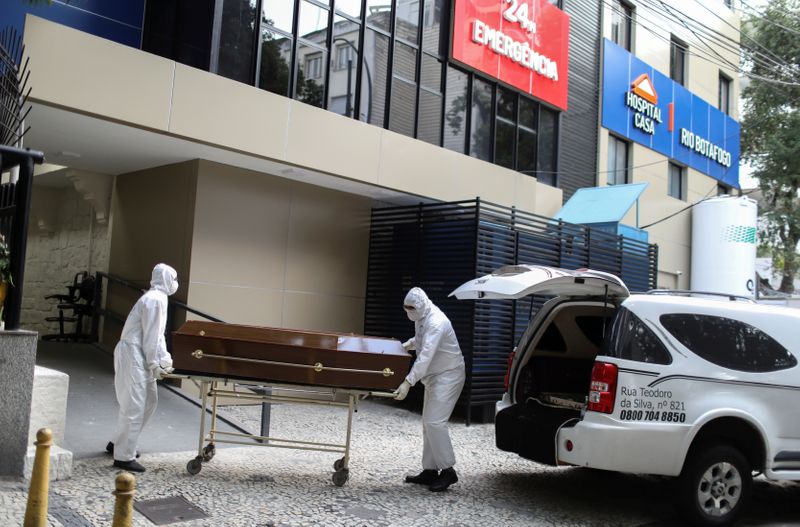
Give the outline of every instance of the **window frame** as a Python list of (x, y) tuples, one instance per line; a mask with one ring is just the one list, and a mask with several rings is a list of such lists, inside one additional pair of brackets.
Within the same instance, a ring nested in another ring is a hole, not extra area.
[[(689, 45), (674, 35), (671, 35), (670, 42), (670, 78), (682, 86), (686, 86), (687, 80)], [(680, 57), (680, 65), (678, 65), (678, 57)]]
[[(732, 79), (722, 72), (719, 72), (718, 101), (718, 109), (727, 115), (731, 115), (731, 101)], [(725, 92), (724, 97), (724, 105), (723, 102), (723, 92)]]
[[(609, 138), (607, 152), (607, 170), (606, 184), (610, 186), (613, 185), (626, 184), (630, 183), (631, 165), (631, 159), (632, 155), (631, 148), (631, 142), (614, 134), (609, 134)], [(625, 168), (623, 172), (623, 178), (620, 182), (617, 176), (619, 170), (615, 161), (613, 169), (611, 163), (612, 141), (615, 147), (613, 148), (615, 159), (617, 150), (616, 144), (621, 144), (625, 145)]]
[[(686, 174), (687, 170), (685, 166), (680, 165), (671, 161), (668, 164), (668, 169), (667, 194), (671, 197), (685, 201), (687, 200), (686, 191), (687, 176)], [(678, 173), (678, 195), (676, 196), (673, 192), (673, 180), (675, 169)]]
[[(611, 12), (611, 31), (610, 40), (628, 51), (633, 51), (633, 22), (635, 10), (634, 6), (621, 0), (618, 0), (610, 4)], [(620, 36), (620, 27), (624, 28), (624, 35)], [(619, 19), (622, 23), (617, 23)]]

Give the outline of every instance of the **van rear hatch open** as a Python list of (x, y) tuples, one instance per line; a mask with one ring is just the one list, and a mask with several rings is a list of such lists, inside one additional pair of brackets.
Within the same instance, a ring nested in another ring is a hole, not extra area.
[(563, 424), (581, 417), (581, 410), (589, 390), (589, 383), (594, 359), (600, 352), (606, 323), (612, 319), (616, 308), (629, 294), (627, 287), (618, 277), (608, 273), (586, 269), (570, 270), (534, 265), (515, 265), (499, 268), (491, 274), (466, 282), (450, 294), (460, 299), (519, 299), (529, 295), (544, 295), (557, 297), (546, 303), (531, 321), (518, 345), (509, 372), (508, 392), (503, 399), (511, 404), (498, 412), (495, 423), (497, 446), (501, 449), (517, 453), (526, 458), (549, 464), (555, 464), (555, 434)]

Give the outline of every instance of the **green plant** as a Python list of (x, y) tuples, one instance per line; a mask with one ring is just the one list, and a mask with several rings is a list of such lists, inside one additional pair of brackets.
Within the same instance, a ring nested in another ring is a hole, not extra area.
[(13, 280), (10, 267), (10, 252), (4, 236), (0, 233), (0, 282), (6, 282), (13, 285)]

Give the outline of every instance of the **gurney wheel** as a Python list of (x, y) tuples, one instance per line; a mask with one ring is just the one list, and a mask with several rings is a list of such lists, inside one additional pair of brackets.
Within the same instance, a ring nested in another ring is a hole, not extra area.
[(333, 473), (332, 478), (333, 483), (338, 487), (342, 486), (348, 481), (349, 477), (349, 469), (342, 468)]
[(344, 458), (339, 458), (341, 459), (336, 460), (333, 465), (334, 470), (337, 471), (341, 470), (344, 466)]
[(194, 475), (198, 474), (202, 468), (202, 464), (201, 460), (197, 459), (193, 459), (188, 462), (186, 468), (189, 474)]
[(212, 460), (215, 455), (215, 446), (212, 442), (203, 448), (203, 461), (207, 462)]

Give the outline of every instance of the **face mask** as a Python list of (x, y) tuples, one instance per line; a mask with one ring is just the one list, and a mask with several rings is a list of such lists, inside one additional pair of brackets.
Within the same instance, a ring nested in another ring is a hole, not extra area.
[(415, 322), (421, 319), (421, 314), (416, 310), (406, 310), (406, 313), (409, 320)]
[(168, 295), (172, 295), (178, 290), (179, 284), (177, 280), (178, 279), (173, 279), (170, 284), (169, 286), (169, 290)]

